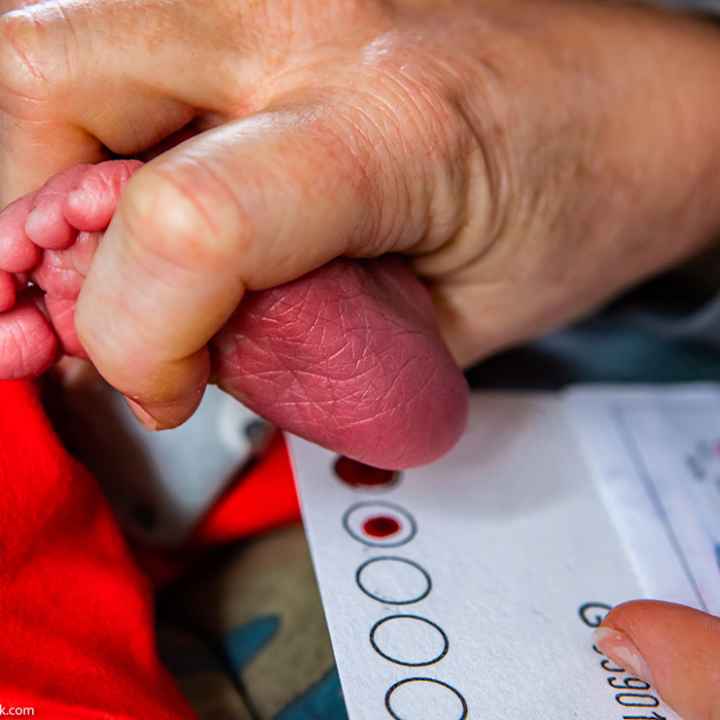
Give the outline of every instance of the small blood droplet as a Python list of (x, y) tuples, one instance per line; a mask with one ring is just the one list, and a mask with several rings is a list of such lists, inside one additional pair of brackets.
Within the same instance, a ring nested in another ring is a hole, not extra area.
[(401, 525), (395, 518), (388, 516), (374, 516), (367, 519), (363, 525), (363, 530), (366, 535), (376, 538), (386, 538), (396, 534), (401, 530)]
[(368, 488), (394, 485), (398, 479), (398, 473), (390, 470), (386, 470), (372, 467), (346, 457), (340, 457), (335, 465), (335, 471), (338, 477), (347, 485), (357, 488)]

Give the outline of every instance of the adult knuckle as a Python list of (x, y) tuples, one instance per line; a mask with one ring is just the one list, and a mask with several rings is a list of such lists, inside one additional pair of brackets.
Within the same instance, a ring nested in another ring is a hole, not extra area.
[[(448, 242), (461, 241), (466, 250), (455, 255), (458, 262), (465, 263), (474, 254), (482, 254), (503, 233), (511, 207), (514, 184), (509, 92), (505, 71), (505, 51), (501, 43), (494, 45), (489, 43), (482, 53), (465, 53), (462, 46), (419, 46), (404, 34), (396, 36), (391, 33), (376, 41), (371, 53), (377, 57), (374, 68), (389, 98), (397, 136), (411, 142), (413, 159), (427, 172), (426, 181), (431, 209), (423, 253), (445, 248)], [(464, 236), (482, 237), (484, 242), (466, 242)]]
[(335, 105), (330, 113), (322, 113), (310, 126), (310, 134), (324, 151), (318, 160), (322, 165), (318, 168), (318, 172), (330, 167), (334, 177), (340, 178), (344, 187), (350, 189), (360, 206), (364, 208), (363, 221), (356, 229), (356, 237), (348, 239), (351, 246), (355, 240), (363, 242), (365, 253), (374, 254), (369, 243), (378, 242), (377, 254), (386, 251), (382, 232), (384, 208), (392, 200), (385, 191), (388, 183), (382, 179), (388, 174), (384, 167), (388, 162), (387, 154), (382, 151), (383, 138), (376, 125), (369, 120), (365, 112), (356, 108), (353, 99), (346, 104)]
[[(363, 92), (355, 92), (348, 98), (342, 115), (353, 136), (362, 140), (371, 151), (366, 155), (366, 188), (385, 211), (380, 225), (389, 222), (379, 236), (402, 237), (402, 225), (418, 227), (425, 226), (425, 242), (429, 246), (415, 249), (424, 252), (432, 250), (439, 239), (449, 237), (462, 222), (463, 214), (462, 198), (471, 177), (475, 177), (468, 167), (468, 159), (473, 153), (474, 139), (447, 84), (429, 82), (427, 78), (408, 71), (403, 55), (384, 58), (382, 66), (374, 68)], [(384, 179), (383, 187), (378, 189), (377, 177)], [(416, 221), (407, 224), (408, 217)]]
[[(10, 106), (30, 103), (31, 107), (44, 106), (66, 92), (71, 83), (78, 44), (78, 38), (72, 15), (62, 0), (51, 3), (24, 3), (22, 7), (0, 16), (0, 92)], [(53, 112), (62, 111), (63, 105), (53, 102)]]
[(36, 22), (31, 15), (23, 11), (16, 11), (0, 16), (0, 84), (7, 102), (12, 104), (13, 100), (46, 100), (50, 89), (44, 61), (45, 51), (44, 40)]

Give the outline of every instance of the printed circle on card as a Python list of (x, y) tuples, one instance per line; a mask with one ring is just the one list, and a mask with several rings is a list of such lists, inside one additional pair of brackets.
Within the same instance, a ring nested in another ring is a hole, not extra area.
[(436, 664), (448, 654), (449, 643), (446, 633), (435, 623), (425, 618), (415, 615), (395, 615), (383, 619), (376, 623), (370, 634), (370, 641), (374, 650), (385, 659), (396, 664), (411, 667), (418, 667)]
[(356, 576), (356, 581), (361, 590), (370, 598), (384, 604), (397, 605), (407, 605), (420, 602), (428, 596), (432, 589), (432, 581), (428, 572), (416, 562), (404, 558), (391, 556), (383, 556), (369, 560), (359, 567)]
[(397, 547), (409, 543), (417, 533), (417, 524), (411, 514), (399, 506), (392, 503), (377, 501), (369, 501), (355, 504), (347, 510), (343, 518), (343, 527), (357, 541), (371, 547)]
[(465, 698), (453, 687), (447, 683), (431, 678), (418, 677), (404, 680), (397, 683), (391, 687), (386, 696), (386, 708), (394, 720), (465, 720), (468, 716), (468, 707)]

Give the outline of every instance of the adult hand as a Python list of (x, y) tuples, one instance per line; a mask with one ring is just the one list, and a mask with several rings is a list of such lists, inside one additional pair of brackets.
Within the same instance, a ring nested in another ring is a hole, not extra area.
[(216, 126), (157, 158), (134, 177), (89, 275), (78, 307), (77, 324), (85, 349), (105, 377), (167, 427), (191, 415), (210, 372), (207, 344), (247, 292), (290, 281), (338, 256), (369, 257), (402, 252), (432, 290), (442, 331), (458, 361), (464, 364), (577, 317), (622, 288), (699, 250), (718, 226), (716, 193), (720, 129), (716, 81), (720, 55), (718, 32), (703, 23), (622, 5), (563, 1), (422, 2), (418, 0), (197, 2), (63, 0), (30, 5), (0, 17), (0, 106), (2, 113), (1, 202), (8, 202), (67, 165), (101, 159), (106, 153), (138, 154), (194, 121), (198, 127)]
[[(0, 26), (0, 205), (34, 189), (52, 174), (76, 163), (145, 152), (183, 128), (203, 133), (155, 159), (132, 180), (83, 290), (76, 321), (85, 347), (104, 377), (168, 426), (189, 416), (210, 373), (207, 344), (249, 291), (294, 280), (338, 256), (357, 258), (403, 253), (430, 288), (445, 339), (460, 363), (467, 363), (583, 314), (628, 285), (702, 250), (717, 229), (720, 164), (720, 40), (715, 29), (701, 22), (622, 4), (571, 1), (273, 0), (180, 0), (4, 2)], [(606, 622), (632, 639), (661, 690), (687, 720), (706, 720), (718, 715), (717, 622), (684, 609), (638, 605), (612, 613)]]

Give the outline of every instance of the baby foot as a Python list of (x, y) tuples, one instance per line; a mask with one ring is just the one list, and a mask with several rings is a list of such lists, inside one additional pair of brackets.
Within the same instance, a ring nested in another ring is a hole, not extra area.
[(74, 305), (103, 231), (107, 229), (124, 186), (141, 164), (135, 161), (115, 161), (94, 165), (78, 166), (56, 176), (39, 191), (18, 200), (0, 214), (0, 379), (11, 379), (38, 376), (63, 353), (83, 357), (84, 353), (75, 333), (73, 318)]
[(248, 295), (212, 343), (217, 384), (257, 413), (285, 429), (348, 456), (377, 467), (400, 469), (430, 462), (451, 448), (462, 433), (466, 419), (468, 390), (464, 378), (439, 336), (429, 293), (399, 258), (389, 256), (375, 260), (355, 261), (341, 258), (291, 283)]
[[(362, 262), (339, 259), (294, 282), (267, 291), (249, 294), (211, 344), (215, 375), (219, 385), (261, 415), (288, 430), (366, 463), (394, 469), (426, 463), (450, 448), (463, 430), (467, 406), (467, 389), (464, 379), (439, 337), (428, 293), (399, 259), (383, 258)], [(0, 379), (38, 376), (62, 354), (84, 356), (74, 328), (74, 307), (102, 234), (108, 227), (125, 184), (142, 165), (138, 162), (117, 161), (74, 168), (52, 179), (39, 192), (18, 201), (0, 214)]]

